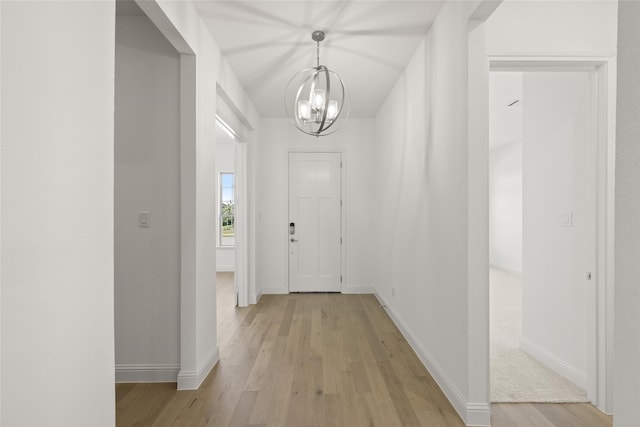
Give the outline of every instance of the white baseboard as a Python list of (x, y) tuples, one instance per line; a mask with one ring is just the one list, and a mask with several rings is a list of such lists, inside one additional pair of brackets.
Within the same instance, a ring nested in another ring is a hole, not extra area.
[(119, 364), (115, 366), (115, 383), (142, 383), (165, 382), (176, 382), (180, 366), (177, 364)]
[(262, 290), (260, 290), (256, 295), (252, 295), (249, 300), (249, 304), (257, 304), (260, 300), (263, 294)]
[(466, 417), (462, 417), (464, 421), (467, 426), (482, 427), (487, 427), (491, 426), (491, 422), (490, 403), (478, 403), (466, 402)]
[(588, 383), (586, 373), (580, 370), (534, 343), (524, 338), (520, 338), (520, 346), (522, 350), (547, 367), (570, 381), (584, 390), (587, 390)]
[(342, 288), (342, 293), (345, 294), (373, 294), (375, 291), (373, 287), (372, 286), (347, 284), (347, 285)]
[(399, 329), (425, 367), (429, 372), (459, 415), (468, 426), (491, 426), (490, 405), (487, 403), (479, 403), (467, 402), (464, 396), (453, 383), (427, 350), (416, 340), (414, 335), (399, 317), (394, 312), (379, 293), (375, 291), (375, 296), (387, 312), (392, 320)]
[(198, 369), (197, 371), (179, 371), (177, 378), (177, 390), (197, 390), (212, 369), (219, 360), (219, 349), (217, 346), (214, 350), (205, 360)]
[(522, 273), (521, 269), (514, 268), (509, 266), (495, 263), (490, 263), (490, 267), (493, 268), (507, 272), (516, 275), (520, 276), (523, 274)]
[(288, 294), (289, 292), (287, 288), (285, 287), (263, 287), (262, 292), (262, 294), (274, 294), (278, 295), (283, 294)]

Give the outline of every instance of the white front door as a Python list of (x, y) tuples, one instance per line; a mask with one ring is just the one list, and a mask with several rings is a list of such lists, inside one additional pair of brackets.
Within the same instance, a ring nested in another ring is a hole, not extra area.
[(289, 292), (341, 292), (341, 153), (289, 153)]

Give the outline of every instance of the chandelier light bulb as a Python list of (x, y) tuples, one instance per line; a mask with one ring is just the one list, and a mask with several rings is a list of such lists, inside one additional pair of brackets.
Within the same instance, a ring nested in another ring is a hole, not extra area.
[(313, 100), (312, 105), (313, 109), (318, 110), (324, 109), (325, 105), (325, 90), (321, 89), (315, 89), (313, 93), (313, 97), (312, 98)]
[(311, 116), (311, 106), (309, 101), (307, 100), (302, 100), (298, 101), (298, 116), (301, 120), (306, 121), (310, 120)]
[(327, 113), (327, 119), (330, 120), (334, 120), (338, 115), (339, 111), (338, 102), (334, 100), (330, 100), (328, 104)]

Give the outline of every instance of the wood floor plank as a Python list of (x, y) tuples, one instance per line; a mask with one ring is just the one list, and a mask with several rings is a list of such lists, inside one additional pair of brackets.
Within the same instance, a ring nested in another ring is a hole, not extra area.
[(116, 421), (118, 425), (152, 425), (164, 408), (173, 397), (175, 388), (175, 385), (170, 383), (152, 383), (150, 384), (141, 384), (136, 386), (120, 399), (116, 406)]
[(229, 424), (230, 427), (243, 427), (249, 425), (249, 420), (257, 398), (258, 392), (256, 391), (243, 391), (241, 394)]
[[(175, 391), (175, 384), (117, 384), (116, 389), (117, 426), (121, 427), (146, 426), (178, 426), (183, 427), (216, 426), (399, 426), (460, 427), (464, 425), (452, 406), (376, 299), (370, 295), (291, 294), (263, 296), (258, 304), (245, 309), (222, 307), (218, 311), (229, 319), (219, 319), (218, 341), (225, 344), (220, 349), (220, 360), (199, 389), (194, 391)], [(611, 419), (589, 405), (524, 405), (492, 405), (493, 425), (497, 427), (567, 426), (611, 427)], [(231, 301), (231, 292), (218, 302)]]
[(342, 413), (340, 409), (340, 397), (335, 394), (324, 394), (324, 408), (325, 412), (324, 419), (324, 425), (327, 427), (339, 427), (345, 425), (343, 420)]
[(592, 425), (600, 427), (608, 427), (612, 426), (612, 416), (604, 413), (597, 408), (589, 404), (562, 404), (563, 409), (572, 413), (576, 417), (585, 425)]
[(391, 365), (391, 363), (387, 361), (379, 361), (378, 365), (387, 386), (393, 403), (401, 420), (402, 426), (419, 426), (420, 423), (413, 409), (410, 404), (403, 387)]
[(293, 315), (295, 311), (296, 300), (292, 298), (288, 301), (285, 311), (285, 315), (281, 323), (281, 327), (279, 333), (280, 336), (288, 336), (290, 331), (291, 324), (293, 319)]
[(130, 392), (136, 387), (136, 383), (119, 383), (121, 384), (116, 384), (116, 404), (117, 404)]
[(372, 391), (372, 395), (380, 416), (379, 425), (401, 425), (401, 421), (386, 384), (381, 372), (378, 366), (378, 362), (374, 360), (367, 360), (364, 364)]
[(353, 380), (355, 388), (355, 393), (371, 393), (371, 388), (363, 361), (352, 361), (351, 364), (351, 373)]
[(273, 325), (267, 332), (262, 342), (262, 346), (258, 349), (258, 353), (248, 378), (245, 390), (250, 391), (258, 391), (267, 385), (264, 383), (271, 378), (269, 368), (274, 352), (274, 347), (276, 343), (276, 338), (279, 330), (278, 325)]

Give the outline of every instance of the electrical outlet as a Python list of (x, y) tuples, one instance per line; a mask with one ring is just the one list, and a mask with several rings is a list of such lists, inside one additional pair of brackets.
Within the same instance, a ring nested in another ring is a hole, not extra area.
[(394, 296), (395, 298), (395, 288), (392, 288), (391, 293), (393, 298)]

